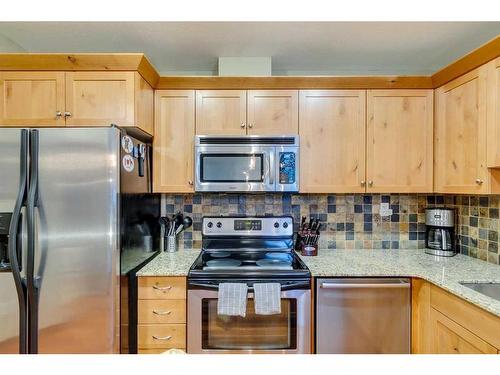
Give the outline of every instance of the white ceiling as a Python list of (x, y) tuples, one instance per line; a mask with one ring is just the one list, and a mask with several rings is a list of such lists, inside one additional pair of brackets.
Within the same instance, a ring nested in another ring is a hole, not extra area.
[(354, 75), (379, 74), (429, 75), (500, 34), (500, 22), (265, 22), (63, 22), (1, 22), (0, 27), (0, 52), (144, 52), (162, 75), (176, 74), (185, 75), (217, 75), (217, 57), (272, 57), (274, 75)]

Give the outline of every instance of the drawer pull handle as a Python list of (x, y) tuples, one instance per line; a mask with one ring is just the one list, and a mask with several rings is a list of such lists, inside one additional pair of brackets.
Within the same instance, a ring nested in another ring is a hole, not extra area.
[(167, 336), (159, 336), (153, 335), (152, 338), (156, 340), (160, 340), (165, 341), (169, 340), (173, 337), (171, 335)]
[(153, 288), (157, 290), (164, 291), (170, 290), (172, 287), (173, 286), (169, 286), (161, 287), (157, 285), (154, 285)]
[(171, 313), (171, 311), (161, 311), (153, 310), (153, 313), (157, 315), (170, 315)]

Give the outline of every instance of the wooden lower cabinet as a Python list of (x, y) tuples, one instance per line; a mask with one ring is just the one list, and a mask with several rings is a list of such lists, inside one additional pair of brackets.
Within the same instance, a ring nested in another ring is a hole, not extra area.
[(412, 353), (417, 354), (497, 354), (500, 348), (500, 318), (487, 312), (444, 290), (421, 279), (412, 279)]
[(497, 354), (497, 349), (438, 311), (431, 307), (431, 329), (432, 335), (431, 344), (432, 352), (438, 354)]
[(187, 302), (186, 287), (186, 277), (139, 277), (138, 282), (138, 354), (152, 354), (161, 353), (171, 349), (175, 349), (186, 350), (186, 306)]

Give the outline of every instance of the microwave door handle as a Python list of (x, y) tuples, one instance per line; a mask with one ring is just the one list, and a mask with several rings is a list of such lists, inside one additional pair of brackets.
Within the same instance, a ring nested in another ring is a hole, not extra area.
[(268, 158), (268, 165), (269, 183), (270, 185), (274, 185), (275, 175), (275, 167), (274, 169), (275, 162), (274, 151), (272, 152), (270, 152)]

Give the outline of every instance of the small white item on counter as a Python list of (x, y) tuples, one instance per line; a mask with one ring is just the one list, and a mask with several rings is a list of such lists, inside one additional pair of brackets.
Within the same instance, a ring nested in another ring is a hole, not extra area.
[(218, 298), (218, 315), (237, 316), (246, 317), (246, 311), (248, 287), (246, 283), (219, 283)]
[(254, 287), (254, 291), (255, 313), (259, 315), (272, 315), (281, 313), (281, 287), (279, 283), (256, 283), (252, 286)]

